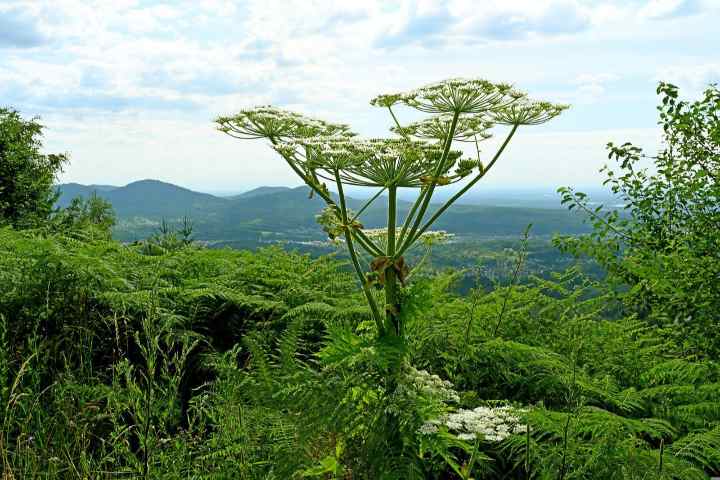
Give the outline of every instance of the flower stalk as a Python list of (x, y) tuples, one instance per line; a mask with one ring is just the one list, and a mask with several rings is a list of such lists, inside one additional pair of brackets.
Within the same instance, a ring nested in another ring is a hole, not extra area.
[[(489, 164), (484, 168), (469, 182), (442, 205), (420, 229), (416, 231), (415, 236), (406, 243), (408, 247), (420, 237), (425, 232), (429, 229), (432, 225), (442, 214), (486, 175), (488, 171), (492, 168), (507, 146), (517, 130), (518, 126), (514, 125), (505, 140), (500, 147)], [(404, 251), (404, 249), (400, 252), (401, 256)]]
[(395, 249), (396, 220), (397, 202), (397, 186), (391, 185), (388, 189), (388, 206), (387, 239), (387, 256), (390, 260), (392, 267), (387, 269), (385, 278), (386, 326), (385, 330), (393, 334), (400, 335), (399, 312), (400, 305), (398, 299), (398, 282), (397, 273), (394, 267), (397, 259)]
[(353, 240), (353, 232), (348, 222), (348, 215), (342, 183), (339, 176), (339, 172), (336, 170), (335, 174), (338, 191), (340, 199), (341, 216), (343, 223), (345, 239), (347, 243), (348, 251), (356, 274), (360, 282), (369, 305), (379, 333), (382, 335), (385, 329), (375, 300), (367, 284), (358, 260), (357, 253), (354, 247)]

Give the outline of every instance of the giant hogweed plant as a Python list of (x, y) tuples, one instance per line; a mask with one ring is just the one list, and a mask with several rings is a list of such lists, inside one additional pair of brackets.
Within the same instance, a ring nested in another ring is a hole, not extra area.
[[(444, 212), (489, 173), (521, 126), (540, 125), (559, 115), (568, 106), (532, 100), (511, 85), (478, 79), (450, 79), (405, 92), (379, 95), (369, 102), (374, 106), (386, 109), (393, 120), (392, 137), (361, 139), (346, 125), (327, 122), (270, 106), (250, 108), (231, 116), (223, 116), (216, 119), (220, 131), (238, 139), (265, 139), (312, 191), (326, 201), (327, 207), (318, 219), (330, 237), (343, 239), (368, 303), (380, 337), (403, 335), (401, 290), (410, 271), (403, 255), (421, 239)], [(387, 231), (380, 242), (375, 234), (370, 236), (362, 223), (362, 213), (373, 203), (382, 198), (387, 200)], [(491, 130), (498, 126), (509, 127), (509, 131), (493, 156), (485, 164), (480, 156), (480, 142), (492, 137)], [(349, 210), (345, 193), (345, 186), (375, 187), (376, 193), (356, 212)], [(398, 218), (397, 193), (400, 188), (419, 188), (419, 194), (404, 219)], [(461, 188), (432, 213), (430, 208), (436, 189), (464, 181)], [(399, 107), (408, 107), (430, 115), (419, 121), (402, 125), (396, 111)], [(474, 145), (475, 155), (464, 159), (462, 150), (457, 148), (462, 142)], [(384, 304), (373, 294), (373, 287), (384, 291)], [(363, 252), (371, 256), (369, 266), (361, 265)], [(330, 189), (336, 190), (337, 196), (331, 194)]]

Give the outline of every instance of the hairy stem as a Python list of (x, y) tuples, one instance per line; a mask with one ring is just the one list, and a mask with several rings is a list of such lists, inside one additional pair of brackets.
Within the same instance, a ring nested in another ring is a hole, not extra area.
[(352, 233), (348, 224), (348, 219), (345, 198), (338, 170), (334, 170), (340, 203), (341, 214), (344, 227), (344, 232), (348, 251), (355, 271), (369, 305), (380, 335), (383, 335), (384, 327), (380, 313), (376, 302), (368, 286), (364, 275), (360, 266), (354, 246)]
[(414, 216), (420, 203), (424, 200), (424, 197), (427, 193), (427, 188), (422, 188), (420, 194), (414, 203), (405, 220), (402, 227), (397, 244), (402, 245), (406, 235), (408, 228), (413, 220), (414, 220)]
[(362, 207), (353, 217), (350, 221), (350, 223), (356, 221), (359, 217), (377, 198), (384, 192), (387, 187), (384, 187), (381, 189), (366, 202)]
[(391, 264), (385, 271), (386, 332), (400, 334), (399, 318), (398, 313), (399, 309), (397, 275), (394, 266), (395, 259), (396, 227), (396, 201), (397, 187), (393, 185), (388, 188), (388, 215), (387, 238), (387, 257), (389, 257)]
[(353, 235), (360, 245), (369, 255), (374, 256), (380, 256), (384, 253), (360, 230), (355, 229), (357, 230), (353, 230)]
[(400, 124), (391, 107), (389, 106), (388, 105), (388, 109), (398, 129), (398, 133), (402, 136), (407, 139), (407, 137), (405, 133), (404, 133)]

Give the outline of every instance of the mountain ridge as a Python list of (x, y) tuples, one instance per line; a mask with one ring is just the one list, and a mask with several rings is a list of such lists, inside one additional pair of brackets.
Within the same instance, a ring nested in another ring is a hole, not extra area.
[[(117, 213), (118, 223), (113, 234), (120, 240), (130, 241), (145, 238), (155, 232), (161, 220), (175, 223), (188, 216), (194, 224), (195, 239), (213, 242), (234, 242), (243, 245), (284, 240), (297, 241), (321, 240), (325, 237), (314, 219), (325, 205), (316, 195), (311, 197), (309, 187), (259, 187), (232, 197), (221, 197), (199, 192), (158, 180), (146, 179), (113, 188), (72, 183), (56, 186), (60, 195), (57, 206), (66, 207), (74, 196), (86, 197), (94, 193), (110, 202)], [(556, 233), (575, 234), (588, 232), (588, 228), (579, 217), (564, 210), (535, 208), (458, 204), (449, 209), (433, 227), (466, 236), (489, 237), (519, 235), (529, 223), (533, 223), (534, 235), (550, 235)], [(364, 211), (362, 220), (366, 227), (373, 228), (384, 226), (387, 216), (385, 203), (380, 199)], [(367, 200), (348, 197), (348, 208), (358, 211)], [(401, 219), (410, 208), (410, 202), (400, 201), (397, 208)]]

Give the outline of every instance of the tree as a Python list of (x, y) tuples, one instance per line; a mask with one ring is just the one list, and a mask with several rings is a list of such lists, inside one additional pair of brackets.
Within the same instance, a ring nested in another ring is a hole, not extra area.
[[(621, 170), (617, 173), (606, 167), (607, 177), (605, 183), (622, 202), (622, 209), (591, 207), (585, 194), (569, 188), (560, 189), (564, 202), (589, 214), (594, 226), (594, 232), (585, 238), (564, 238), (559, 241), (561, 248), (579, 255), (588, 255), (596, 260), (607, 270), (610, 281), (623, 289), (622, 297), (628, 310), (660, 326), (668, 326), (680, 345), (693, 353), (720, 356), (720, 91), (717, 86), (710, 86), (699, 100), (692, 102), (679, 99), (677, 86), (661, 82), (656, 90), (662, 100), (658, 108), (664, 143), (657, 155), (647, 155), (639, 148), (629, 143), (621, 145), (608, 144), (609, 158), (617, 161)], [(648, 160), (654, 165), (651, 169), (641, 165)]]
[(73, 198), (69, 206), (57, 212), (53, 219), (55, 225), (59, 230), (84, 231), (98, 232), (100, 236), (109, 239), (111, 235), (111, 229), (116, 223), (116, 214), (110, 202), (98, 196), (94, 191), (91, 196), (86, 199), (80, 196)]
[[(328, 205), (319, 218), (329, 237), (343, 237), (355, 271), (371, 309), (379, 336), (402, 336), (402, 291), (409, 269), (403, 256), (450, 206), (486, 175), (496, 162), (520, 126), (541, 124), (560, 114), (567, 106), (530, 101), (525, 94), (508, 85), (481, 80), (452, 79), (407, 92), (380, 95), (371, 101), (372, 105), (387, 109), (395, 124), (393, 138), (358, 139), (347, 125), (329, 123), (272, 107), (260, 107), (244, 110), (236, 115), (218, 118), (219, 130), (239, 139), (266, 139), (296, 173)], [(381, 240), (369, 237), (360, 220), (363, 211), (387, 191), (387, 227)], [(494, 156), (485, 165), (480, 158), (479, 142), (490, 137), (489, 130), (496, 125), (510, 126), (510, 131)], [(347, 209), (344, 187), (348, 185), (370, 187), (378, 190), (357, 213)], [(401, 225), (397, 216), (397, 193), (399, 188), (416, 188), (421, 191)], [(432, 214), (428, 211), (436, 188), (469, 179), (462, 188)], [(434, 116), (402, 126), (396, 115), (395, 106), (406, 106)], [(453, 149), (454, 142), (468, 142), (475, 145), (477, 158), (462, 159), (462, 151)], [(361, 266), (361, 252), (370, 256), (369, 268)], [(337, 191), (337, 198), (331, 193), (324, 181), (329, 182)], [(372, 287), (383, 290), (385, 298), (378, 298)]]
[(47, 220), (52, 211), (57, 195), (53, 187), (56, 178), (67, 158), (64, 154), (41, 154), (42, 144), (41, 140), (43, 127), (36, 119), (24, 120), (16, 110), (0, 108), (0, 225), (7, 224), (20, 228), (36, 226)]

